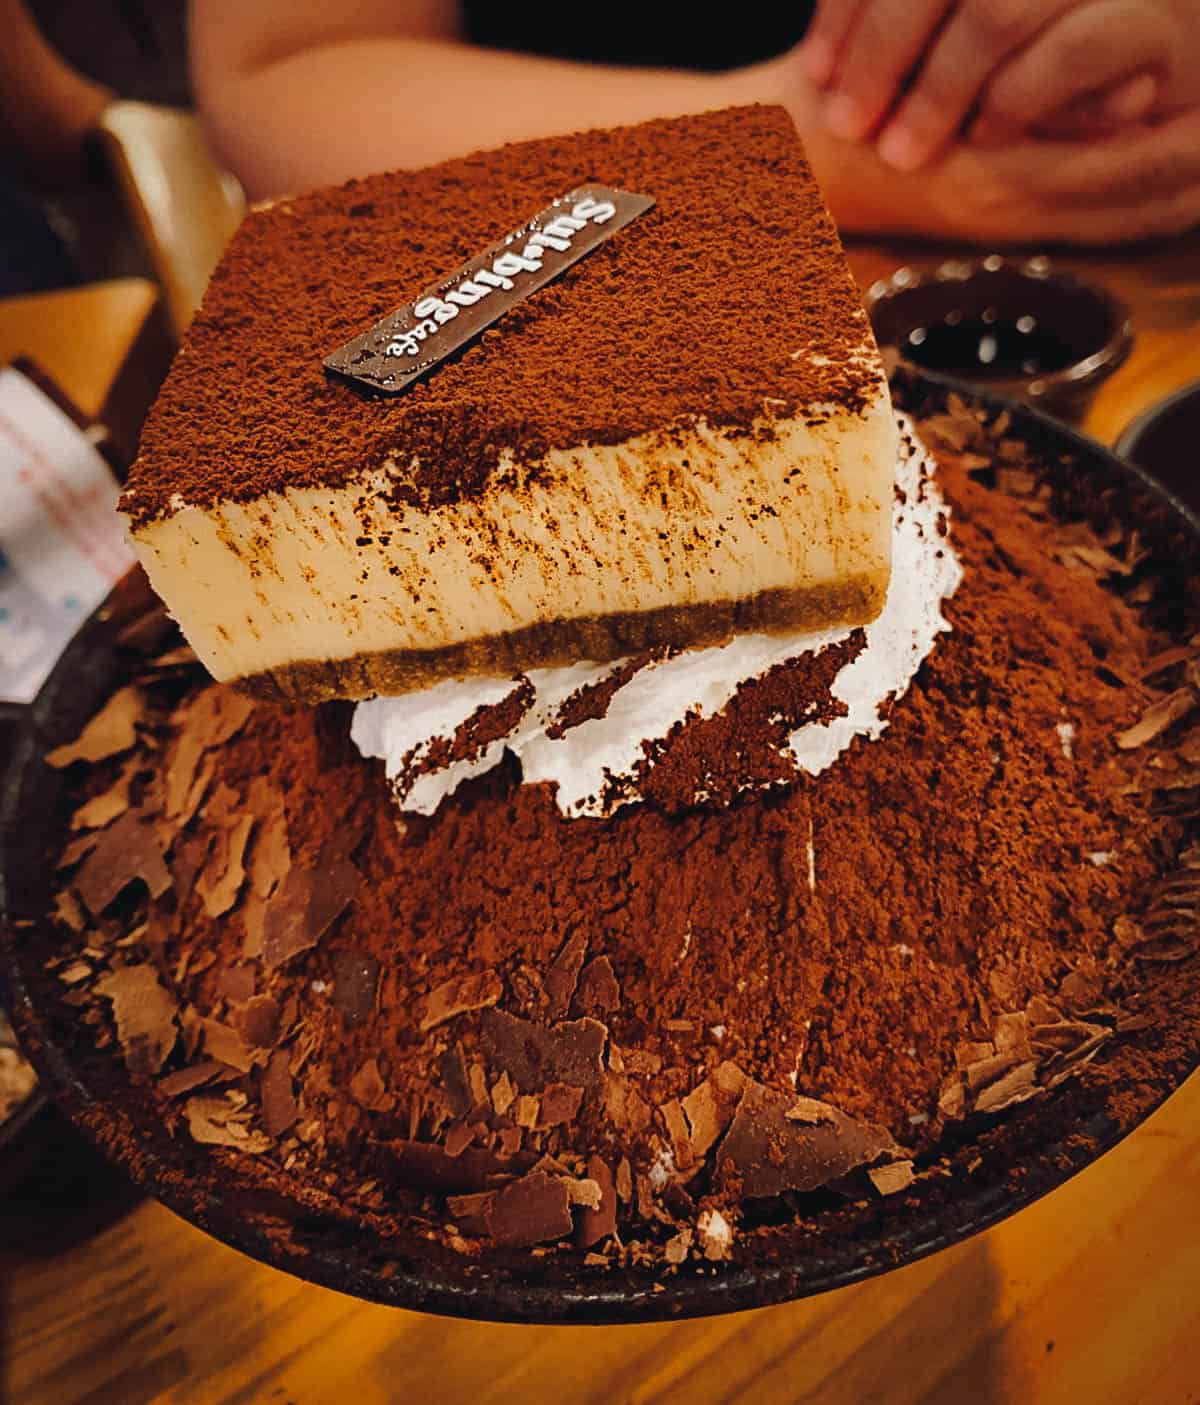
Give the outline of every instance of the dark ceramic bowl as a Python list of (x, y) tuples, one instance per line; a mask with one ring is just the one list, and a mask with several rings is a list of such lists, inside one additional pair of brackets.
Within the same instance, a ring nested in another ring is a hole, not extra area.
[(1117, 452), (1146, 470), (1195, 510), (1200, 511), (1200, 382), (1195, 382), (1173, 394), (1134, 420), (1122, 434), (1117, 444)]
[[(119, 1057), (88, 1039), (45, 961), (58, 952), (61, 938), (47, 916), (54, 884), (50, 862), (65, 823), (62, 777), (40, 760), (46, 749), (70, 738), (128, 671), (111, 614), (102, 612), (85, 625), (29, 712), (0, 793), (0, 927), (1, 962), (10, 983), (14, 1024), (45, 1085), (66, 1115), (140, 1186), (192, 1223), (264, 1263), (366, 1300), (475, 1319), (535, 1322), (633, 1322), (725, 1313), (813, 1295), (895, 1268), (976, 1234), (1069, 1180), (1146, 1118), (1200, 1063), (1200, 1033), (1156, 1046), (1117, 1046), (1111, 1055), (1117, 1075), (1133, 1060), (1118, 1103), (1109, 1089), (1079, 1080), (993, 1119), (962, 1125), (943, 1139), (941, 1163), (949, 1174), (922, 1178), (904, 1195), (851, 1202), (826, 1190), (764, 1212), (744, 1259), (727, 1265), (688, 1264), (666, 1277), (659, 1267), (599, 1269), (553, 1255), (464, 1257), (428, 1240), (419, 1223), (383, 1238), (339, 1217), (337, 1207), (296, 1191), (247, 1157), (230, 1163), (169, 1132), (152, 1096), (131, 1082)], [(1164, 595), (1174, 608), (1200, 567), (1200, 520), (1138, 469), (1048, 417), (1020, 406), (980, 398), (976, 403), (1011, 410), (1007, 435), (1024, 439), (1053, 472), (1053, 488), (1068, 514), (1134, 523), (1155, 557)], [(900, 372), (895, 383), (898, 403), (920, 415), (943, 411), (948, 390)], [(1177, 988), (1182, 969), (1173, 966), (1162, 978)]]
[(1132, 324), (1125, 308), (1105, 289), (1054, 269), (1043, 256), (1016, 261), (994, 254), (975, 260), (949, 260), (929, 272), (904, 267), (868, 288), (865, 300), (880, 346), (893, 348), (905, 363), (931, 376), (954, 378), (1038, 406), (1069, 421), (1081, 418), (1099, 384), (1125, 360), (1133, 343)]

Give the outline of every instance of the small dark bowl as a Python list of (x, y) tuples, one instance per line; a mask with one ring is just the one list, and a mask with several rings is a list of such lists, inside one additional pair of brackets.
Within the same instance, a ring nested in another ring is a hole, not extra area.
[(1118, 454), (1145, 469), (1192, 507), (1200, 510), (1200, 381), (1183, 388), (1143, 413), (1124, 430), (1116, 446)]
[(1053, 269), (1044, 256), (1015, 261), (993, 254), (978, 260), (949, 260), (927, 273), (904, 267), (872, 285), (864, 299), (881, 347), (894, 347), (901, 359), (922, 373), (972, 382), (997, 393), (1030, 403), (1066, 420), (1080, 420), (1099, 384), (1125, 360), (1133, 343), (1132, 325), (1126, 309), (1104, 289)]

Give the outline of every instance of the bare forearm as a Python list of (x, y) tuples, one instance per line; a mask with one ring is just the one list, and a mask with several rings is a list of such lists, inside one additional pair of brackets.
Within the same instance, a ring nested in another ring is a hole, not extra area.
[(383, 169), (417, 167), (483, 147), (570, 130), (632, 122), (775, 96), (759, 70), (713, 75), (600, 67), (482, 49), (450, 41), (382, 35), (331, 42), (241, 70), (197, 74), (200, 99), (215, 145), (254, 196), (295, 191)]

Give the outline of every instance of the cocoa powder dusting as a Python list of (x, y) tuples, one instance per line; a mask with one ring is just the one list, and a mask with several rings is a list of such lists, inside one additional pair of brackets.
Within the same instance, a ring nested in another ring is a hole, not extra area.
[[(1158, 1058), (1183, 1059), (1195, 1022), (1173, 1033), (1197, 984), (1200, 767), (1200, 621), (1175, 619), (1170, 639), (1142, 622), (1154, 581), (1131, 583), (1137, 542), (1063, 527), (1022, 446), (976, 424), (951, 451), (931, 425), (965, 582), (945, 607), (951, 622), (876, 742), (857, 740), (826, 773), (758, 793), (734, 794), (739, 767), (769, 766), (776, 712), (827, 709), (829, 679), (862, 645), (854, 638), (802, 673), (777, 669), (735, 710), (672, 735), (651, 772), (650, 799), (604, 821), (562, 818), (548, 786), (523, 784), (512, 759), (452, 795), (433, 818), (397, 817), (380, 764), (364, 762), (348, 742), (347, 709), (256, 706), (215, 752), (222, 813), (252, 788), (283, 801), (291, 873), (312, 874), (323, 853), (354, 875), (329, 922), (278, 966), (256, 959), (254, 984), (238, 980), (257, 896), (252, 884), (232, 912), (214, 920), (174, 868), (191, 837), (168, 848), (174, 888), (138, 878), (100, 922), (109, 937), (145, 920), (180, 1007), (180, 1043), (165, 1071), (209, 1057), (186, 1040), (199, 1020), (245, 1023), (236, 1001), (252, 988), (279, 1043), (265, 1069), (235, 1082), (252, 1101), (230, 1125), (216, 1091), (192, 1120), (206, 1139), (228, 1146), (245, 1134), (264, 1162), (276, 1154), (296, 1177), (330, 1175), (372, 1225), (402, 1191), (458, 1193), (454, 1232), (527, 1247), (575, 1232), (590, 1249), (619, 1217), (625, 1250), (671, 1233), (669, 1263), (728, 1254), (741, 1194), (766, 1195), (857, 1174), (857, 1195), (899, 1195), (938, 1153), (947, 1124), (1020, 1106), (1068, 1078), (1104, 1086), (1114, 1045), (1134, 1082), (1111, 1085), (1109, 1108), (1144, 1107)], [(152, 703), (147, 727), (182, 733), (221, 708)], [(271, 1088), (266, 1129), (287, 1129), (272, 1153), (241, 1125)], [(123, 762), (112, 759), (80, 791), (94, 793)], [(133, 795), (139, 824), (153, 811), (153, 795)]]
[[(779, 417), (834, 403), (856, 412), (879, 388), (871, 332), (792, 122), (781, 107), (747, 107), (512, 145), (429, 168), (374, 176), (251, 210), (228, 247), (145, 427), (121, 506), (137, 523), (169, 513), (173, 496), (201, 506), (307, 485), (342, 486), (390, 460), (401, 468), (396, 496), (425, 505), (478, 496), (492, 479), (505, 449), (529, 464), (551, 449), (620, 442), (633, 435), (696, 423), (744, 430), (763, 420), (766, 396)], [(653, 195), (655, 207), (512, 311), (472, 345), (397, 399), (370, 400), (323, 374), (322, 358), (586, 179)]]

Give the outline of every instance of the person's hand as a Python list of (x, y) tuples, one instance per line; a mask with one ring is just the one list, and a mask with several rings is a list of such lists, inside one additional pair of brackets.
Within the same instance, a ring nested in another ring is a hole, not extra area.
[(759, 70), (755, 84), (736, 99), (783, 103), (792, 114), (829, 207), (844, 232), (903, 235), (987, 244), (1114, 244), (1176, 235), (1200, 225), (1200, 105), (1152, 124), (1134, 124), (1086, 142), (1041, 137), (1017, 139), (996, 147), (956, 141), (919, 172), (904, 172), (885, 164), (873, 146), (836, 139), (820, 123), (822, 95), (801, 70), (795, 50)]
[(935, 159), (968, 126), (976, 141), (997, 144), (1026, 135), (1091, 136), (1176, 112), (1200, 101), (1200, 0), (820, 0), (813, 23), (798, 55), (809, 77), (828, 92), (823, 118), (834, 136), (859, 141), (873, 134), (881, 157), (896, 169), (915, 170)]

